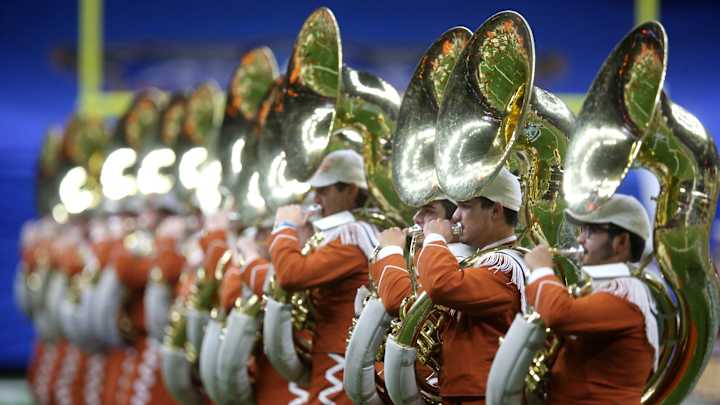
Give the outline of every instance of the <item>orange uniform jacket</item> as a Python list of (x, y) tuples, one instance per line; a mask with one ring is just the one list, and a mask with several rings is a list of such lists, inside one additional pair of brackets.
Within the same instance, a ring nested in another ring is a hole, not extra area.
[(378, 296), (384, 305), (386, 312), (392, 316), (397, 316), (403, 300), (412, 293), (410, 276), (406, 267), (406, 263), (403, 255), (397, 254), (391, 254), (381, 258), (370, 264), (370, 275), (375, 284)]
[(599, 292), (577, 299), (571, 297), (559, 279), (552, 274), (531, 282), (527, 288), (528, 301), (542, 317), (545, 324), (560, 336), (565, 337), (563, 346), (551, 372), (549, 394), (551, 403), (596, 404), (639, 404), (644, 386), (652, 370), (654, 350), (646, 338), (644, 316), (638, 308), (626, 300), (606, 292)]
[(164, 237), (162, 238), (157, 238), (155, 242), (156, 254), (155, 263), (161, 270), (164, 281), (170, 285), (174, 285), (178, 282), (181, 272), (184, 267), (186, 260), (184, 256), (178, 251), (176, 238), (170, 237)]
[(440, 377), (440, 392), (442, 397), (484, 397), (486, 389), (487, 376), (499, 344), (499, 338), (504, 336), (514, 317), (521, 309), (520, 294), (518, 289), (511, 281), (511, 275), (488, 266), (460, 269), (458, 261), (440, 235), (430, 234), (426, 239), (418, 259), (417, 269), (421, 283), (433, 303), (451, 308), (457, 311), (449, 321), (443, 333), (442, 358), (442, 369)]
[(368, 259), (357, 245), (342, 244), (339, 238), (332, 241), (306, 256), (302, 256), (297, 231), (290, 228), (283, 228), (271, 236), (270, 252), (277, 280), (281, 288), (291, 292), (311, 289), (311, 297), (315, 312), (316, 327), (313, 342), (312, 353), (344, 353), (346, 336), (354, 315), (354, 298), (358, 289), (368, 283)]
[(283, 228), (272, 233), (269, 249), (277, 280), (281, 288), (291, 292), (310, 289), (315, 318), (315, 327), (311, 352), (312, 358), (312, 368), (309, 391), (309, 404), (318, 404), (327, 399), (337, 404), (352, 404), (351, 400), (346, 396), (342, 388), (344, 364), (345, 340), (354, 315), (354, 299), (358, 289), (368, 283), (368, 258), (358, 245), (342, 243), (341, 237), (331, 240), (306, 256), (302, 255), (297, 231), (292, 228)]
[[(224, 277), (221, 289), (221, 304), (228, 313), (231, 309), (236, 299), (241, 296), (243, 284), (250, 288), (257, 296), (262, 297), (263, 289), (270, 265), (269, 261), (260, 258), (250, 262), (242, 270), (232, 265)], [(254, 371), (254, 381), (255, 399), (258, 404), (287, 404), (297, 397), (288, 390), (288, 382), (276, 372), (263, 352), (262, 345), (258, 346), (254, 353), (255, 366)]]

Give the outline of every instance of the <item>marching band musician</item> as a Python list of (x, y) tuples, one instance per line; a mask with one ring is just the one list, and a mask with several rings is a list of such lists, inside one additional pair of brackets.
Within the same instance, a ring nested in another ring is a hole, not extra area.
[[(403, 247), (407, 235), (399, 228), (395, 227), (382, 231), (378, 238), (381, 249), (375, 261), (370, 264), (370, 273), (373, 280), (375, 280), (377, 293), (389, 315), (397, 316), (404, 298), (411, 294), (411, 282), (403, 255)], [(433, 201), (420, 207), (413, 217), (413, 222), (421, 227), (435, 219), (451, 219), (457, 207), (453, 202), (447, 199)], [(459, 261), (473, 252), (463, 244), (451, 243), (450, 250), (454, 249)], [(417, 260), (417, 256), (413, 260)]]
[(512, 249), (518, 239), (514, 233), (522, 200), (519, 180), (504, 167), (493, 180), (480, 190), (475, 198), (460, 202), (451, 220), (462, 223), (463, 231), (460, 241), (478, 249), (481, 256), (469, 267), (463, 268), (448, 247), (448, 242), (452, 240), (451, 221), (441, 219), (430, 220), (424, 227), (424, 242), (417, 261), (417, 267), (420, 283), (434, 304), (446, 306), (451, 309), (452, 316), (442, 334), (443, 338), (442, 353), (443, 366), (439, 378), (440, 393), (445, 404), (483, 404), (488, 373), (499, 344), (499, 338), (504, 335), (516, 314), (524, 309), (524, 289), (526, 268), (519, 253)]
[(556, 361), (552, 367), (548, 390), (550, 403), (598, 404), (615, 403), (640, 403), (645, 383), (657, 364), (659, 340), (654, 301), (649, 290), (642, 281), (631, 276), (631, 267), (626, 263), (637, 262), (641, 259), (646, 242), (650, 237), (650, 227), (645, 209), (634, 197), (617, 194), (591, 213), (582, 215), (566, 210), (567, 219), (581, 227), (577, 242), (586, 250), (582, 259), (582, 272), (592, 280), (592, 293), (579, 298), (573, 298), (553, 272), (553, 258), (547, 246), (539, 245), (525, 256), (525, 261), (532, 271), (527, 289), (528, 302), (541, 316), (546, 326), (565, 339)]
[(368, 260), (377, 242), (375, 228), (365, 222), (356, 220), (350, 211), (363, 206), (368, 196), (363, 160), (359, 154), (350, 150), (338, 150), (328, 154), (308, 183), (313, 187), (316, 193), (315, 202), (320, 205), (322, 218), (313, 222), (313, 227), (324, 234), (324, 239), (318, 248), (305, 256), (301, 252), (300, 230), (305, 227), (307, 221), (300, 206), (296, 205), (281, 207), (276, 211), (275, 228), (270, 238), (269, 252), (279, 287), (290, 292), (310, 289), (316, 324), (313, 336), (311, 356), (312, 366), (309, 389), (309, 404), (326, 403), (351, 404), (342, 387), (344, 365), (345, 339), (354, 315), (354, 298), (357, 290), (368, 283)]
[[(224, 275), (220, 292), (220, 299), (222, 307), (229, 312), (237, 299), (241, 296), (244, 287), (249, 288), (257, 297), (262, 297), (273, 274), (272, 267), (267, 249), (267, 241), (270, 235), (271, 227), (258, 226), (254, 238), (244, 237), (239, 238), (237, 242), (238, 249), (245, 261), (244, 265), (233, 263)], [(305, 403), (307, 392), (294, 383), (286, 381), (273, 367), (263, 352), (262, 345), (258, 345), (253, 354), (254, 388), (255, 401), (259, 404)]]

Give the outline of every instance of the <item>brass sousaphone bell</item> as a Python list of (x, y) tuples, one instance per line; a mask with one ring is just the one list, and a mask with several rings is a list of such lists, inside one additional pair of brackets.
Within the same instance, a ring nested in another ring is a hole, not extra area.
[(277, 106), (284, 118), (280, 123), (282, 145), (288, 156), (288, 169), (298, 180), (307, 181), (317, 169), (326, 154), (336, 149), (349, 148), (356, 150), (363, 156), (368, 187), (374, 201), (387, 217), (399, 224), (409, 222), (412, 212), (399, 199), (391, 181), (390, 155), (390, 138), (395, 128), (400, 101), (400, 96), (392, 86), (377, 76), (352, 69), (343, 63), (339, 28), (333, 13), (325, 7), (318, 9), (307, 18), (296, 40), (288, 67), (286, 88)]
[[(455, 201), (466, 201), (478, 196), (483, 187), (505, 166), (520, 174), (523, 191), (523, 205), (521, 211), (520, 239), (529, 244), (544, 239), (556, 244), (560, 238), (563, 204), (558, 201), (562, 161), (574, 119), (566, 105), (555, 96), (534, 86), (534, 44), (530, 28), (522, 16), (512, 11), (503, 11), (489, 18), (473, 35), (455, 66), (448, 81), (438, 117), (436, 141), (435, 166), (441, 189)], [(416, 403), (421, 397), (430, 402), (441, 401), (436, 385), (416, 376), (413, 365), (416, 358), (434, 371), (436, 377), (440, 371), (440, 333), (447, 318), (446, 311), (434, 306), (426, 294), (422, 292), (407, 311), (397, 331), (387, 339), (385, 359), (385, 376), (390, 396), (395, 403)], [(460, 263), (461, 267), (471, 267), (483, 252), (479, 252)]]
[(205, 213), (215, 212), (221, 204), (220, 185), (222, 174), (222, 170), (217, 156), (218, 138), (224, 95), (215, 82), (209, 81), (196, 87), (189, 96), (185, 105), (186, 111), (177, 145), (177, 174), (176, 192), (184, 201), (188, 201), (193, 207)]
[[(421, 59), (403, 97), (396, 129), (392, 139), (392, 179), (400, 199), (409, 206), (418, 207), (442, 197), (434, 167), (434, 153), (437, 115), (444, 95), (445, 86), (452, 70), (466, 44), (472, 35), (471, 31), (463, 27), (457, 27), (449, 30), (431, 45)], [(343, 385), (348, 396), (357, 404), (389, 403), (384, 382), (384, 373), (376, 373), (375, 363), (386, 337), (392, 317), (386, 313), (374, 290), (352, 329), (346, 352), (346, 363)], [(412, 263), (412, 253), (409, 253), (409, 270), (414, 284), (414, 267)]]
[(64, 132), (61, 151), (63, 156), (57, 191), (59, 200), (67, 213), (71, 215), (77, 215), (97, 207), (101, 201), (101, 188), (99, 180), (109, 138), (103, 122), (99, 117), (81, 116), (75, 115), (67, 125)]
[(233, 196), (232, 211), (242, 226), (253, 226), (267, 214), (267, 208), (260, 190), (260, 180), (258, 148), (260, 132), (258, 126), (262, 114), (261, 109), (278, 77), (277, 63), (271, 49), (263, 47), (254, 50), (244, 55), (240, 64), (232, 78), (229, 86), (224, 118), (220, 133), (219, 149), (222, 157), (223, 183), (229, 194)]

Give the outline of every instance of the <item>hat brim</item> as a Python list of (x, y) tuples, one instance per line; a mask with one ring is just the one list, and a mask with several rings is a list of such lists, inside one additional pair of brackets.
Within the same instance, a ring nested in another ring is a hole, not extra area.
[(338, 180), (333, 176), (326, 173), (316, 173), (307, 183), (312, 187), (317, 188), (326, 187), (338, 183)]
[(575, 225), (579, 225), (591, 223), (591, 224), (595, 224), (608, 223), (605, 221), (599, 221), (593, 218), (592, 214), (584, 215), (579, 215), (572, 212), (566, 208), (564, 211), (565, 217), (567, 221)]
[(314, 188), (318, 188), (325, 187), (342, 182), (350, 184), (354, 184), (358, 187), (362, 189), (367, 189), (368, 187), (366, 182), (359, 183), (355, 181), (345, 181), (327, 173), (318, 173), (307, 181), (309, 185)]

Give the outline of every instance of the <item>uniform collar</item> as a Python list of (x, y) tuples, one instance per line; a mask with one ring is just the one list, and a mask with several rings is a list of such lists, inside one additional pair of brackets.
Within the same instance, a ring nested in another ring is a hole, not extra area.
[(582, 267), (582, 272), (594, 280), (599, 281), (623, 277), (630, 277), (631, 275), (628, 265), (624, 263), (613, 263), (609, 264), (586, 266)]
[(517, 239), (516, 235), (511, 235), (507, 237), (496, 241), (489, 244), (480, 249), (482, 251), (492, 249), (497, 247), (515, 242)]
[(352, 213), (346, 210), (346, 211), (339, 212), (316, 220), (312, 223), (316, 231), (326, 231), (336, 227), (350, 223), (355, 222), (355, 219)]
[(449, 243), (448, 248), (459, 261), (465, 258), (473, 255), (477, 250), (466, 244), (460, 243)]

